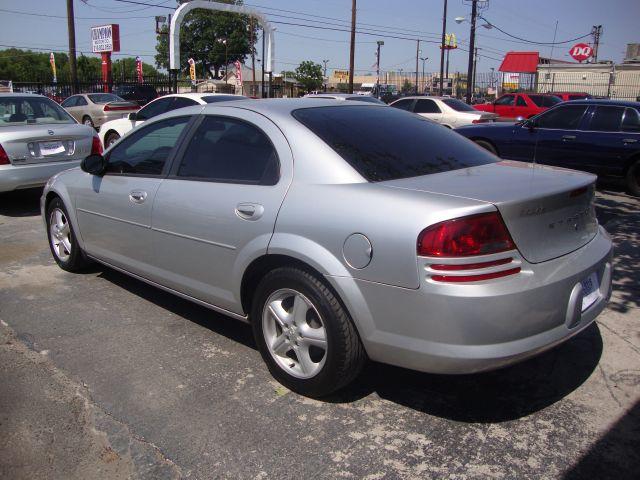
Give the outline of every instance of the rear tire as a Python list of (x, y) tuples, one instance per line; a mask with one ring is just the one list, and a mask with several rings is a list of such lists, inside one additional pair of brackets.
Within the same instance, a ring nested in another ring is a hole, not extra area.
[(79, 245), (73, 228), (69, 220), (69, 216), (65, 206), (61, 199), (57, 197), (47, 205), (46, 213), (47, 227), (47, 233), (50, 249), (56, 263), (64, 270), (71, 272), (77, 272), (86, 268), (91, 262), (86, 257)]
[(628, 171), (626, 176), (626, 180), (627, 188), (630, 194), (634, 196), (640, 196), (640, 160), (636, 160), (631, 166)]
[(254, 336), (260, 352), (272, 375), (282, 384), (291, 390), (308, 397), (323, 397), (348, 385), (360, 372), (366, 361), (366, 354), (352, 320), (338, 299), (323, 281), (312, 274), (298, 268), (284, 267), (271, 271), (258, 283), (252, 304), (251, 317)]
[(489, 142), (484, 140), (474, 140), (476, 144), (487, 150), (495, 155), (498, 155), (496, 148)]
[(109, 147), (120, 139), (120, 135), (116, 132), (112, 131), (105, 136), (105, 146), (104, 144), (105, 149)]

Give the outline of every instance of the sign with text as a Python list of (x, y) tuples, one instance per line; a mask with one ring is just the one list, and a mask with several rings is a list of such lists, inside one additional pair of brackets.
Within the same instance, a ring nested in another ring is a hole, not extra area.
[(349, 71), (347, 70), (334, 70), (333, 73), (333, 77), (341, 81), (346, 80), (348, 79), (349, 75)]
[(195, 86), (196, 76), (195, 61), (192, 57), (188, 59), (189, 67), (189, 71), (190, 79)]
[(569, 52), (570, 56), (579, 62), (583, 62), (592, 56), (593, 52), (592, 47), (587, 44), (583, 43), (578, 43), (571, 48)]
[(120, 51), (119, 25), (115, 24), (110, 24), (108, 25), (97, 26), (91, 28), (91, 41), (93, 53), (114, 52)]
[(243, 83), (242, 74), (242, 66), (240, 62), (236, 60), (234, 66), (235, 64), (236, 73), (235, 78), (236, 76), (236, 86), (241, 87)]

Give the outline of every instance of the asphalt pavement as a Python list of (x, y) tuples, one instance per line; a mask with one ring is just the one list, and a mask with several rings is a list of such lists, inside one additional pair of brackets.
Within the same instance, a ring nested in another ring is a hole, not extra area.
[(503, 370), (471, 376), (430, 375), (372, 363), (350, 388), (320, 402), (290, 392), (271, 378), (253, 342), (250, 327), (100, 266), (79, 275), (59, 270), (50, 255), (38, 209), (38, 190), (0, 195), (0, 478), (15, 479), (162, 479), (183, 478), (294, 479), (557, 478), (638, 478), (640, 463), (640, 201), (613, 189), (598, 193), (598, 215), (617, 245), (612, 302), (593, 326), (557, 348), (538, 357)]

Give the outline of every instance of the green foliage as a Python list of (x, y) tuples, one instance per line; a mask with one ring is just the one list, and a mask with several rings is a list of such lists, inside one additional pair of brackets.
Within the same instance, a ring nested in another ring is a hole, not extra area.
[(323, 70), (321, 65), (311, 61), (304, 61), (295, 69), (295, 77), (307, 92), (310, 92), (314, 90), (318, 90), (323, 84)]
[[(221, 68), (238, 60), (243, 62), (246, 56), (252, 54), (257, 37), (257, 22), (254, 21), (254, 29), (251, 33), (251, 22), (248, 16), (224, 12), (214, 12), (199, 9), (189, 13), (182, 24), (180, 32), (180, 71), (188, 72), (188, 59), (193, 58), (199, 66), (197, 71), (199, 75), (210, 66), (214, 67), (216, 79)], [(168, 35), (160, 34), (157, 38), (155, 62), (158, 67), (169, 68)], [(241, 4), (241, 0), (223, 0), (223, 3)]]
[[(16, 49), (15, 48), (0, 51), (0, 79), (21, 82), (34, 82), (39, 81), (50, 82), (54, 79), (49, 60), (50, 53)], [(76, 60), (78, 78), (81, 82), (85, 79), (95, 79), (101, 77), (101, 58), (79, 55)], [(114, 80), (122, 78), (122, 68), (124, 67), (126, 77), (130, 79), (135, 77), (135, 58), (127, 57), (112, 61), (112, 72)], [(66, 53), (55, 53), (57, 77), (60, 82), (70, 82), (69, 59)], [(143, 63), (143, 75), (152, 75), (157, 74), (157, 70), (151, 65)]]
[(405, 79), (401, 88), (401, 92), (404, 93), (410, 93), (414, 91), (415, 89), (414, 85), (407, 79), (405, 77)]

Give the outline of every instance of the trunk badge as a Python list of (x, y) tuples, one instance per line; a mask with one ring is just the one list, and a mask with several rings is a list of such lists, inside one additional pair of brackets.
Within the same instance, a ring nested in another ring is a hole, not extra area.
[(54, 135), (54, 131), (52, 130), (48, 130), (48, 134), (50, 135)]

